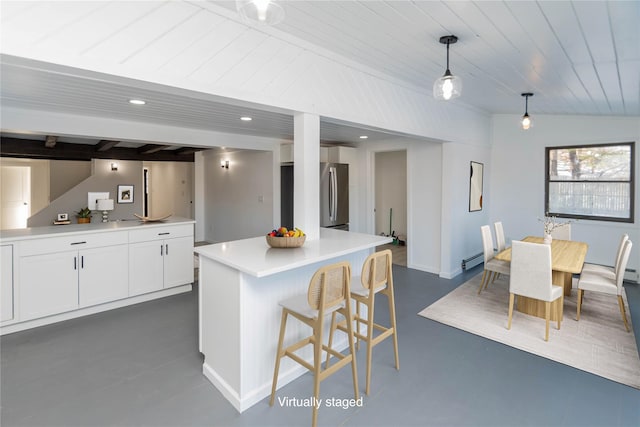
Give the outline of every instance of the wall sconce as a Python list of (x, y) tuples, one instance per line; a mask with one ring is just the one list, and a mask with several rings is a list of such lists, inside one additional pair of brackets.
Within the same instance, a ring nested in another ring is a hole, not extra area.
[(225, 169), (229, 169), (229, 160), (221, 160), (220, 165), (221, 163), (221, 167)]
[(97, 210), (102, 211), (102, 222), (108, 222), (108, 212), (113, 210), (114, 208), (114, 200), (112, 199), (98, 199), (97, 202)]
[(111, 170), (113, 171), (117, 171), (118, 169), (118, 163), (116, 162), (112, 162), (111, 165)]

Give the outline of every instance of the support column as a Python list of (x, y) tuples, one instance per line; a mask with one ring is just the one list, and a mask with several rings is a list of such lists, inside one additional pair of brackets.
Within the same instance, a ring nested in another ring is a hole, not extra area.
[(294, 117), (294, 225), (305, 231), (308, 240), (315, 240), (319, 238), (319, 216), (320, 202), (319, 198), (320, 138), (320, 121), (318, 115), (297, 112)]

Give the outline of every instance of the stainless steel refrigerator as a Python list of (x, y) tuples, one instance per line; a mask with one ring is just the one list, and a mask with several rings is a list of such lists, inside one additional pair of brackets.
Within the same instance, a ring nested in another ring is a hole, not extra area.
[[(325, 227), (345, 230), (349, 230), (349, 175), (348, 164), (330, 163), (320, 163), (320, 226)], [(282, 164), (281, 169), (281, 224), (289, 229), (294, 226), (293, 211), (293, 164)]]

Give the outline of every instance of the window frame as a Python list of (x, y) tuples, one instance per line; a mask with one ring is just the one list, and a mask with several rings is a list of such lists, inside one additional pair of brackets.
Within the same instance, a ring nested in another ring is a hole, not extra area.
[[(635, 222), (635, 164), (636, 160), (635, 155), (635, 141), (630, 142), (602, 143), (545, 147), (545, 211), (546, 215), (562, 218), (591, 220), (598, 221), (633, 223)], [(608, 183), (606, 182), (624, 183), (628, 182), (630, 186), (630, 206), (629, 217), (622, 218), (620, 217), (615, 217), (559, 213), (549, 211), (549, 186), (550, 182), (591, 182)], [(604, 147), (610, 147), (613, 146), (630, 146), (630, 181), (610, 180), (611, 181), (596, 180), (550, 180), (549, 172), (550, 172), (550, 150), (573, 149), (584, 149)]]

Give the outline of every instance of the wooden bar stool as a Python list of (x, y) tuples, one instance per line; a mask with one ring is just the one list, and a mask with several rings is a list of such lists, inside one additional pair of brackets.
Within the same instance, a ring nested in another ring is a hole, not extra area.
[[(396, 370), (399, 369), (399, 360), (393, 283), (392, 266), (392, 254), (390, 250), (383, 250), (370, 255), (364, 262), (360, 278), (354, 278), (354, 283), (351, 292), (351, 296), (356, 302), (356, 328), (354, 333), (357, 339), (357, 349), (361, 340), (366, 341), (367, 347), (366, 387), (365, 391), (368, 396), (370, 392), (371, 364), (373, 347), (392, 335), (393, 337)], [(375, 294), (382, 294), (386, 296), (389, 303), (390, 327), (384, 327), (374, 322)], [(331, 346), (334, 330), (339, 329), (350, 334), (350, 322), (342, 321), (336, 324), (336, 313), (333, 313), (329, 338), (329, 346)], [(360, 304), (365, 304), (368, 313), (366, 318), (360, 317)], [(367, 325), (366, 336), (360, 333), (360, 323)], [(382, 333), (374, 337), (373, 332), (375, 328)], [(327, 355), (327, 367), (329, 363), (329, 355)]]
[[(330, 314), (339, 313), (351, 321), (347, 324), (352, 325), (354, 318), (351, 310), (350, 295), (351, 270), (349, 262), (340, 262), (319, 268), (314, 274), (310, 282), (307, 295), (297, 296), (281, 302), (282, 310), (282, 315), (270, 403), (273, 406), (277, 384), (280, 361), (283, 357), (287, 356), (314, 373), (314, 397), (318, 402), (320, 382), (337, 371), (344, 366), (351, 363), (355, 398), (359, 398), (356, 361), (352, 327), (348, 327), (349, 354), (345, 355), (331, 348), (331, 344), (327, 345), (322, 344), (323, 319)], [(289, 314), (312, 328), (313, 334), (283, 349), (283, 343), (287, 318)], [(295, 352), (308, 344), (313, 344), (314, 354), (313, 365), (298, 356)], [(339, 358), (338, 362), (331, 366), (327, 366), (322, 370), (322, 350)], [(312, 426), (316, 427), (318, 407), (313, 404), (312, 421)]]

